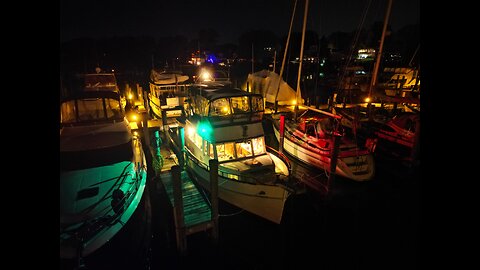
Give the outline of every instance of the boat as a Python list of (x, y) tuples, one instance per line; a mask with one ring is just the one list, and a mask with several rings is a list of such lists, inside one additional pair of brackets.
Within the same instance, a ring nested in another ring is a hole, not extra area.
[(184, 100), (186, 95), (186, 91), (190, 84), (188, 82), (189, 76), (184, 74), (180, 71), (152, 68), (150, 75), (149, 86), (150, 90), (148, 95), (150, 111), (153, 118), (162, 119), (162, 111), (165, 111), (167, 119), (167, 123), (171, 124), (175, 122), (175, 118), (182, 116), (182, 108), (184, 104)]
[(127, 100), (121, 93), (118, 86), (116, 77), (114, 73), (107, 72), (103, 72), (100, 68), (96, 67), (96, 73), (91, 73), (83, 74), (83, 87), (82, 91), (104, 91), (115, 92), (119, 94), (122, 107), (125, 109), (127, 104)]
[(277, 224), (281, 223), (285, 201), (295, 191), (290, 184), (290, 163), (286, 157), (266, 145), (262, 120), (264, 112), (264, 101), (261, 95), (243, 91), (230, 85), (206, 84), (199, 84), (190, 88), (188, 99), (190, 105), (186, 108), (185, 135), (186, 169), (195, 181), (206, 191), (210, 191), (210, 181), (209, 160), (214, 159), (218, 160), (218, 197), (224, 201)]
[(60, 108), (60, 259), (82, 258), (93, 254), (120, 233), (135, 212), (143, 197), (146, 183), (147, 168), (145, 156), (142, 147), (141, 140), (136, 133), (132, 133), (129, 123), (122, 108), (120, 95), (116, 90), (106, 89), (96, 89), (86, 86), (84, 90), (62, 98)]
[(375, 147), (380, 150), (388, 154), (407, 159), (411, 158), (411, 155), (416, 143), (416, 130), (420, 122), (420, 117), (419, 113), (413, 112), (400, 112), (390, 119), (384, 122), (372, 121), (363, 123), (361, 127), (361, 131), (367, 137), (375, 140), (376, 142)]
[[(375, 171), (375, 164), (374, 159), (370, 151), (359, 147), (355, 141), (351, 140), (341, 132), (339, 117), (324, 111), (308, 107), (305, 111), (296, 118), (286, 119), (285, 121), (283, 149), (289, 154), (299, 160), (309, 165), (325, 170), (327, 173), (331, 173), (330, 165), (334, 141), (334, 132), (338, 132), (342, 135), (340, 140), (338, 156), (336, 164), (336, 174), (346, 178), (361, 182), (370, 180), (374, 177)], [(276, 138), (280, 143), (280, 119), (279, 114), (272, 115), (274, 133)]]

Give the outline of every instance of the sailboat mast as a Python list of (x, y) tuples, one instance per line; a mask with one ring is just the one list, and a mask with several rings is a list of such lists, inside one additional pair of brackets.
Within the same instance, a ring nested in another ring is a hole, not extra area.
[(302, 35), (300, 52), (299, 65), (298, 75), (297, 82), (296, 94), (295, 115), (295, 119), (298, 111), (299, 99), (301, 100), (300, 83), (301, 77), (301, 73), (303, 61), (304, 43), (305, 38), (306, 26), (308, 12), (308, 8), (309, 0), (306, 0), (305, 5), (304, 18), (303, 22)]
[(277, 109), (277, 102), (276, 102), (278, 97), (280, 85), (282, 78), (283, 75), (286, 58), (289, 45), (289, 42), (291, 34), (292, 27), (296, 9), (297, 1), (298, 0), (295, 0), (295, 2), (292, 15), (289, 29), (286, 42), (285, 49), (284, 53), (281, 67), (279, 75), (279, 78), (277, 86), (277, 91), (275, 97), (275, 112)]
[(371, 82), (369, 90), (369, 96), (370, 98), (369, 105), (372, 99), (372, 92), (374, 88), (376, 85), (376, 81), (378, 76), (378, 72), (380, 64), (381, 57), (383, 49), (384, 41), (389, 18), (392, 4), (393, 0), (389, 0), (387, 10), (385, 17), (382, 33), (379, 49), (376, 59), (376, 63), (375, 64)]

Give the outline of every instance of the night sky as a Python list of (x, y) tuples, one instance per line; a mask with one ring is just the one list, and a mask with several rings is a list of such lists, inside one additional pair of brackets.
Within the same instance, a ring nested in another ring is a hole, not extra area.
[[(199, 30), (211, 28), (217, 31), (219, 43), (231, 42), (236, 43), (241, 33), (251, 30), (270, 30), (279, 36), (285, 36), (288, 31), (294, 0), (241, 0), (236, 1), (222, 0), (172, 0), (168, 1), (162, 0), (61, 0), (60, 5), (60, 38), (62, 42), (76, 38), (87, 37), (98, 38), (118, 36), (138, 36), (145, 35), (155, 37), (175, 35), (183, 35), (190, 39), (198, 37)], [(366, 18), (365, 28), (377, 21), (384, 21), (388, 0), (310, 0), (307, 26), (307, 30), (313, 30), (321, 36), (337, 31), (351, 32), (358, 26), (367, 3), (371, 2), (369, 11)], [(389, 21), (393, 31), (407, 25), (419, 23), (420, 0), (394, 0)], [(298, 0), (294, 30), (300, 32), (303, 16), (305, 0)]]

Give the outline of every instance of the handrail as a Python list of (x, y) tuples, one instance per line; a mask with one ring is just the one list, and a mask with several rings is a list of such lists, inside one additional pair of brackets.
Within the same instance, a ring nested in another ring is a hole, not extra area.
[(281, 153), (275, 149), (267, 145), (266, 146), (267, 149), (272, 151), (275, 154), (283, 161), (284, 161), (287, 166), (289, 173), (290, 176), (292, 170), (291, 168), (291, 164), (290, 161), (287, 156), (282, 153)]

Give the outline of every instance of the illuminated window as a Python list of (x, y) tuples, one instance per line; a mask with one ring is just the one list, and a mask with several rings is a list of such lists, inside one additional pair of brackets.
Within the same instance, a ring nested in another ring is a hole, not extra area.
[(221, 161), (233, 159), (235, 158), (234, 148), (234, 144), (232, 143), (226, 143), (224, 144), (219, 144), (215, 147), (217, 148), (218, 161)]
[(99, 98), (95, 99), (90, 99), (78, 100), (77, 105), (78, 103), (79, 119), (81, 121), (91, 121), (95, 120), (104, 119), (105, 118), (103, 106), (103, 100)]
[(202, 149), (202, 144), (203, 140), (201, 136), (199, 136), (196, 132), (194, 135), (194, 142), (196, 146), (200, 149)]
[(224, 98), (215, 100), (211, 103), (210, 110), (210, 116), (222, 116), (231, 114), (230, 107), (230, 105), (226, 98)]
[(121, 117), (121, 113), (120, 105), (119, 101), (112, 99), (107, 99), (105, 100), (106, 104), (107, 114), (107, 118), (116, 118)]
[(252, 111), (256, 112), (263, 111), (264, 109), (263, 104), (264, 106), (263, 99), (264, 98), (257, 96), (253, 96), (252, 99)]
[(76, 109), (74, 105), (74, 101), (69, 101), (61, 104), (61, 123), (71, 123), (76, 121)]
[(257, 137), (259, 138), (254, 138), (252, 139), (253, 151), (254, 155), (258, 155), (262, 154), (266, 152), (264, 141), (264, 137)]
[(237, 156), (238, 158), (251, 156), (253, 155), (252, 152), (251, 141), (249, 140), (244, 142), (238, 143), (235, 144), (236, 148)]
[(204, 156), (208, 156), (208, 142), (204, 140), (203, 143), (203, 148), (202, 146)]
[(250, 110), (248, 96), (245, 96), (241, 97), (235, 97), (231, 98), (231, 100), (233, 111), (235, 114), (242, 113), (248, 113)]
[(209, 147), (208, 145), (209, 149), (209, 155), (211, 159), (214, 159), (214, 154), (213, 145), (209, 143), (208, 142)]

